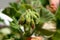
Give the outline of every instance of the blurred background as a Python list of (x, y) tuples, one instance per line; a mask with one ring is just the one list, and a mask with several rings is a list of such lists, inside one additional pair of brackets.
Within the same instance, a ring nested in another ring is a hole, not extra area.
[(17, 0), (0, 0), (0, 9), (3, 8), (7, 7), (7, 5), (8, 7), (10, 2), (15, 2)]

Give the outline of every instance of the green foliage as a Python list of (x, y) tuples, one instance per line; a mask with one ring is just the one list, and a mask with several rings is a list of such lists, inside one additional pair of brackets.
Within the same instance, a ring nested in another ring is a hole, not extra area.
[(52, 38), (54, 40), (60, 40), (60, 30), (59, 28)]
[(49, 5), (49, 0), (40, 0), (43, 6)]
[(44, 20), (45, 20), (45, 23), (47, 21), (56, 20), (55, 15), (47, 9), (43, 7), (42, 6), (40, 13), (41, 18)]
[(60, 6), (59, 6), (56, 12), (56, 18), (60, 20)]
[(60, 40), (60, 6), (59, 6), (56, 12), (55, 16), (57, 21), (56, 22), (57, 26), (57, 30), (53, 37), (51, 38), (54, 40)]
[(3, 21), (0, 17), (0, 22), (3, 22), (4, 20)]
[[(60, 38), (59, 38), (60, 36), (59, 35), (60, 35), (60, 32), (59, 31), (60, 31), (60, 29), (58, 30), (58, 27), (60, 27), (59, 23), (60, 24), (60, 15), (59, 14), (60, 14), (59, 10), (60, 11), (60, 8), (58, 8), (58, 10), (57, 10), (56, 15), (55, 15), (49, 11), (49, 10), (44, 7), (45, 5), (49, 4), (47, 3), (48, 0), (46, 1), (46, 0), (30, 0), (30, 1), (27, 1), (27, 0), (20, 0), (20, 2), (19, 3), (16, 3), (14, 2), (14, 3), (10, 3), (10, 7), (7, 7), (2, 11), (5, 14), (9, 16), (13, 19), (13, 22), (12, 21), (9, 28), (11, 29), (12, 33), (10, 34), (10, 36), (8, 36), (6, 35), (7, 37), (10, 37), (8, 38), (9, 39), (9, 38), (13, 38), (14, 40), (25, 40), (26, 37), (31, 37), (33, 35), (33, 33), (35, 33), (35, 35), (41, 36), (40, 35), (51, 35), (51, 34), (54, 34), (54, 36), (52, 36), (52, 38), (53, 40), (59, 40)], [(52, 31), (44, 30), (42, 29), (42, 27), (44, 23), (50, 21), (56, 22), (57, 25), (57, 30), (56, 33), (54, 34), (54, 32), (51, 32)], [(23, 27), (23, 30), (20, 28)], [(17, 35), (19, 35), (19, 37)], [(47, 4), (44, 3), (47, 3)], [(23, 30), (25, 30), (23, 31)], [(37, 33), (37, 32), (39, 32)], [(41, 34), (41, 33), (43, 33)]]

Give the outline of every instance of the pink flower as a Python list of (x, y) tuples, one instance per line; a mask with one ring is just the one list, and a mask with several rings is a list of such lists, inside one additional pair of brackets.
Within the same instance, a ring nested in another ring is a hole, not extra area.
[(50, 6), (48, 4), (47, 9), (48, 9), (52, 12), (54, 13), (57, 9), (59, 4), (59, 0), (49, 0)]

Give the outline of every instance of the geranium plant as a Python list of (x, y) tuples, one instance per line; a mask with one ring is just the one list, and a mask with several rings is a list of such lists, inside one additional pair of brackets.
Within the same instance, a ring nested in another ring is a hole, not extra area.
[[(28, 40), (26, 39), (30, 40), (27, 38), (30, 38), (32, 35), (37, 36), (42, 36), (47, 38), (51, 38), (47, 40), (53, 39), (52, 40), (59, 40), (60, 38), (58, 39), (58, 35), (60, 35), (59, 29), (57, 27), (59, 27), (60, 17), (59, 19), (60, 14), (59, 16), (60, 11), (59, 13), (60, 8), (59, 7), (57, 11), (54, 15), (52, 12), (45, 8), (45, 5), (43, 5), (44, 3), (44, 1), (38, 0), (32, 0), (28, 1), (24, 0), (20, 0), (20, 2), (19, 3), (13, 2), (15, 3), (10, 3), (10, 6), (5, 8), (2, 12), (7, 15), (13, 19), (13, 21), (11, 22), (9, 27), (5, 27), (0, 29), (1, 30), (0, 33), (0, 37), (1, 35), (0, 39), (3, 40)], [(56, 26), (56, 25), (57, 25), (58, 26)], [(6, 32), (5, 33), (5, 31), (6, 31)]]

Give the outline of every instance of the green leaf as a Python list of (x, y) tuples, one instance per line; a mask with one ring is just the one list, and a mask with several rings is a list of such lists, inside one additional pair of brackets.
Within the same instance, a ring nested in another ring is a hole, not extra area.
[(40, 7), (42, 6), (40, 0), (31, 0), (30, 6), (31, 5), (35, 11), (39, 13), (40, 11)]
[(13, 16), (13, 22), (11, 22), (11, 27), (17, 30), (19, 30), (20, 25), (19, 27), (18, 22)]
[(43, 6), (45, 6), (49, 4), (49, 0), (40, 0)]
[(42, 29), (43, 24), (47, 22), (51, 21), (55, 22), (56, 20), (55, 15), (52, 13), (47, 9), (43, 7), (41, 7), (40, 14), (40, 21), (36, 26), (36, 30), (40, 31), (41, 33), (42, 34), (48, 36), (49, 36), (55, 33), (55, 32), (50, 31), (45, 29)]
[(17, 10), (19, 10), (19, 6), (21, 6), (17, 4), (19, 3), (12, 2), (14, 3), (10, 3), (10, 7), (12, 7), (16, 9)]
[(41, 7), (40, 16), (43, 20), (48, 21), (52, 21), (52, 20), (56, 21), (55, 15), (52, 13), (47, 9), (43, 7)]
[(55, 16), (57, 20), (56, 22), (57, 26), (57, 31), (53, 37), (51, 38), (54, 40), (60, 40), (60, 6), (59, 6), (56, 12)]
[(55, 15), (58, 20), (60, 20), (60, 6), (59, 6), (56, 12), (56, 15)]
[(60, 29), (58, 29), (54, 36), (51, 38), (54, 40), (60, 40)]
[(4, 22), (5, 21), (0, 18), (0, 22)]
[(15, 8), (11, 7), (6, 7), (8, 8), (5, 8), (2, 12), (7, 15), (11, 17), (15, 16), (13, 17), (18, 18), (19, 18), (21, 14), (21, 13), (18, 12)]

